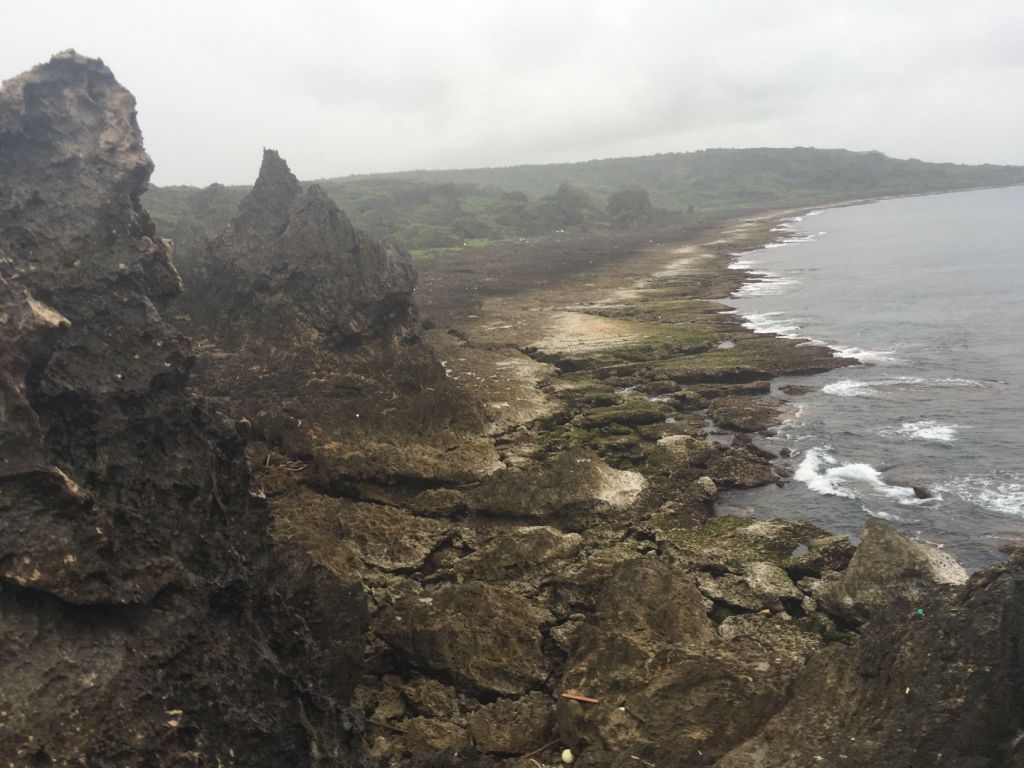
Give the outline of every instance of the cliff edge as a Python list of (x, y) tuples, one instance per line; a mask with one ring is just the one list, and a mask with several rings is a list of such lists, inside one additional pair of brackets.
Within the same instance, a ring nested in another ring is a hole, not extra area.
[(306, 765), (343, 762), (358, 724), (346, 706), (362, 666), (363, 597), (358, 586), (336, 580), (298, 551), (271, 545), (266, 504), (253, 489), (238, 427), (186, 391), (194, 358), (190, 342), (163, 319), (156, 305), (182, 290), (168, 243), (159, 239), (139, 200), (153, 168), (136, 121), (135, 101), (102, 62), (68, 51), (4, 84), (0, 94), (0, 511), (0, 755), (4, 764), (171, 765)]

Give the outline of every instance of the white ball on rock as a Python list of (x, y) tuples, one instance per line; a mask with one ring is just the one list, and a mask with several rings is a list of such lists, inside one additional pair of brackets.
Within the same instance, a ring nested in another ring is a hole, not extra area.
[(567, 765), (572, 764), (575, 760), (575, 756), (571, 750), (567, 748), (562, 751), (561, 755), (561, 759), (563, 763)]

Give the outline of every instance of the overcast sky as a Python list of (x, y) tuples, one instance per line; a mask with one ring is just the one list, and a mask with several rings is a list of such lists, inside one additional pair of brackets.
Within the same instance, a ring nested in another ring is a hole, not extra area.
[(1024, 3), (1019, 0), (715, 0), (687, 1), (516, 0), (342, 1), (176, 0), (0, 0), (0, 78), (7, 79), (67, 48), (102, 58), (138, 99), (141, 124), (159, 184), (249, 183), (255, 178), (263, 145), (279, 149), (301, 179), (393, 170), (555, 162), (715, 147), (806, 146), (878, 149), (893, 156), (938, 160), (1024, 164)]

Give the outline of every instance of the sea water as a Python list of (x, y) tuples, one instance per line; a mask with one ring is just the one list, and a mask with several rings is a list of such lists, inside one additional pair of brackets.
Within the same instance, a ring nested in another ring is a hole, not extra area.
[[(782, 396), (795, 406), (776, 437), (761, 442), (773, 451), (789, 448), (794, 475), (784, 486), (726, 493), (718, 511), (810, 520), (830, 530), (855, 536), (869, 517), (882, 518), (906, 535), (943, 548), (971, 570), (1000, 559), (1005, 546), (1024, 543), (1024, 186), (899, 199), (811, 212), (779, 223), (777, 241), (760, 250), (735, 255), (732, 268), (747, 270), (748, 280), (728, 301), (750, 329), (830, 346), (840, 355), (857, 358), (861, 364), (816, 376), (777, 379), (773, 390), (791, 383), (816, 387), (810, 395)], [(914, 486), (934, 494), (930, 499), (918, 498)]]

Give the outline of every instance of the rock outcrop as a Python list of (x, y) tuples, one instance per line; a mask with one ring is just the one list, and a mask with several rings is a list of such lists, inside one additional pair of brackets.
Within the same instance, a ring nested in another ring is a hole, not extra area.
[(252, 421), (254, 437), (271, 450), (306, 461), (315, 458), (318, 481), (327, 487), (387, 484), (398, 480), (427, 480), (448, 470), (457, 479), (474, 479), (499, 467), (492, 451), (463, 445), (465, 432), (479, 430), (480, 420), (475, 408), (452, 384), (432, 349), (423, 342), (412, 298), (416, 279), (408, 254), (393, 244), (379, 242), (354, 228), (345, 213), (315, 184), (304, 189), (276, 151), (265, 150), (259, 176), (251, 192), (243, 199), (229, 227), (195, 251), (181, 271), (187, 290), (171, 307), (181, 328), (199, 342), (195, 386), (209, 395), (228, 413)]
[(136, 119), (135, 102), (102, 62), (67, 52), (4, 84), (0, 94), (0, 660), (0, 762), (6, 765), (350, 765), (349, 750), (358, 725), (346, 704), (361, 671), (365, 609), (359, 587), (333, 578), (297, 550), (271, 546), (266, 504), (252, 488), (239, 427), (186, 392), (193, 358), (190, 342), (163, 319), (156, 305), (181, 290), (168, 242), (159, 240), (139, 200), (152, 170)]
[(705, 764), (765, 722), (786, 700), (789, 685), (808, 657), (821, 644), (820, 638), (793, 623), (758, 614), (716, 628), (693, 578), (650, 556), (628, 562), (613, 571), (596, 597), (596, 611), (581, 628), (561, 682), (564, 690), (582, 692), (599, 700), (595, 705), (560, 698), (559, 721), (561, 738), (578, 749), (590, 746), (616, 752), (651, 744), (659, 764), (674, 758), (695, 765)]
[(826, 572), (821, 584), (815, 591), (815, 597), (825, 610), (847, 621), (858, 623), (866, 621), (876, 612), (897, 604), (909, 612), (916, 608), (915, 603), (929, 594), (937, 584), (961, 584), (967, 581), (967, 573), (954, 559), (937, 549), (911, 541), (898, 534), (879, 520), (870, 519), (865, 527), (861, 542), (844, 573)]
[[(884, 607), (876, 603), (859, 643), (852, 647), (834, 645), (812, 659), (795, 684), (793, 699), (758, 735), (718, 762), (719, 768), (786, 768), (799, 765), (839, 765), (861, 768), (878, 766), (1000, 768), (1024, 765), (1024, 746), (1020, 737), (1024, 724), (1024, 673), (1019, 662), (1024, 646), (1024, 557), (1018, 552), (1007, 562), (978, 572), (963, 586), (933, 581), (928, 589), (918, 577), (912, 604), (898, 598)], [(876, 585), (885, 585), (884, 572)]]
[(408, 256), (393, 245), (381, 243), (354, 229), (348, 218), (316, 184), (304, 190), (275, 150), (265, 150), (259, 176), (251, 192), (243, 199), (229, 228), (208, 244), (194, 281), (194, 291), (186, 300), (197, 330), (216, 336), (219, 348), (268, 353), (267, 344), (287, 347), (298, 338), (343, 352), (369, 340), (388, 341), (410, 330), (415, 277)]

